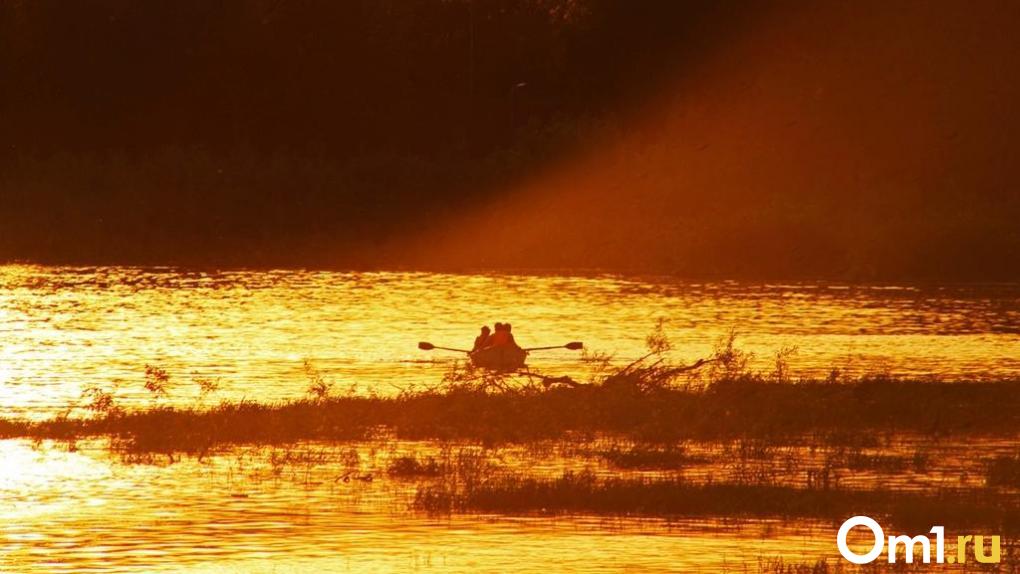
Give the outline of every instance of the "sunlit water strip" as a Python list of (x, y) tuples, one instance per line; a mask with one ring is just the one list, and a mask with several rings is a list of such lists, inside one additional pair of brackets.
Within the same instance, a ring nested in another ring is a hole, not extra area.
[[(563, 516), (429, 515), (412, 508), (413, 493), (423, 479), (392, 478), (387, 471), (396, 456), (457, 457), (464, 449), (497, 468), (551, 478), (566, 470), (591, 469), (602, 476), (635, 476), (651, 471), (620, 471), (592, 454), (618, 444), (564, 442), (485, 449), (476, 446), (425, 442), (302, 443), (276, 447), (241, 446), (200, 458), (154, 454), (141, 459), (110, 454), (106, 440), (52, 441), (0, 440), (0, 571), (23, 572), (378, 572), (383, 571), (466, 572), (756, 572), (759, 560), (781, 557), (788, 562), (812, 563), (822, 558), (835, 562), (834, 521), (726, 518), (671, 519), (584, 515)], [(1016, 437), (975, 447), (966, 439), (933, 443), (923, 437), (907, 437), (862, 451), (866, 454), (911, 456), (922, 448), (928, 457), (925, 469), (884, 467), (865, 473), (840, 469), (852, 482), (843, 487), (915, 490), (918, 476), (927, 481), (926, 489), (979, 484), (964, 475), (980, 468), (988, 456), (1015, 451)], [(713, 461), (675, 470), (691, 480), (735, 480), (742, 464), (760, 464), (780, 471), (779, 478), (799, 476), (819, 464), (816, 448), (775, 445), (767, 459), (760, 452), (742, 462), (727, 449), (737, 445), (702, 443), (691, 454), (713, 457)], [(841, 457), (839, 447), (828, 447), (827, 452)], [(784, 459), (796, 462), (782, 471)]]
[[(169, 269), (0, 266), (0, 415), (52, 416), (80, 399), (83, 389), (96, 384), (114, 392), (125, 407), (144, 405), (154, 400), (142, 387), (146, 363), (166, 369), (174, 383), (167, 401), (192, 404), (198, 397), (198, 379), (217, 381), (220, 389), (205, 400), (240, 399), (275, 401), (301, 397), (308, 386), (306, 360), (341, 392), (356, 384), (358, 392), (393, 393), (412, 386), (437, 384), (457, 355), (416, 349), (419, 340), (460, 347), (469, 346), (480, 325), (511, 321), (518, 340), (527, 347), (583, 340), (589, 349), (611, 353), (620, 362), (642, 355), (647, 333), (663, 318), (679, 362), (708, 356), (719, 339), (736, 329), (739, 346), (756, 354), (755, 367), (767, 372), (777, 349), (796, 348), (789, 360), (796, 376), (827, 377), (834, 368), (849, 374), (874, 373), (966, 379), (1020, 378), (1020, 285), (887, 285), (696, 283), (667, 278), (605, 275), (551, 275), (317, 272), (313, 271), (208, 271)], [(529, 364), (539, 371), (583, 379), (588, 373), (574, 351), (535, 352)]]
[(1, 441), (4, 459), (13, 463), (0, 478), (5, 503), (0, 512), (4, 529), (0, 544), (0, 567), (19, 572), (81, 571), (100, 572), (161, 571), (206, 572), (305, 572), (311, 570), (345, 572), (408, 571), (474, 572), (479, 570), (539, 572), (555, 562), (559, 571), (592, 572), (616, 571), (623, 567), (666, 572), (682, 564), (685, 570), (713, 571), (723, 564), (741, 565), (759, 555), (807, 556), (822, 551), (823, 543), (807, 528), (765, 523), (731, 524), (708, 520), (668, 524), (659, 519), (452, 516), (430, 517), (409, 511), (411, 485), (391, 482), (380, 472), (370, 446), (360, 445), (359, 472), (375, 472), (376, 480), (336, 481), (347, 470), (335, 460), (274, 466), (264, 450), (241, 449), (205, 459), (184, 459), (172, 464), (123, 464), (108, 458), (99, 442), (82, 442), (73, 453), (55, 442), (34, 447), (26, 441)]

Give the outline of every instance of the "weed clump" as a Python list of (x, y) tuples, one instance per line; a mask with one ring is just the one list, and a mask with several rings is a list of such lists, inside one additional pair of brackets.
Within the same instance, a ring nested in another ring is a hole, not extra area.
[(442, 465), (433, 457), (428, 457), (424, 459), (420, 459), (412, 455), (405, 455), (394, 458), (388, 465), (388, 475), (395, 477), (430, 477), (439, 476), (442, 472)]
[(419, 486), (414, 502), (414, 508), (431, 513), (469, 512), (521, 514), (608, 514), (674, 517), (727, 517), (842, 520), (849, 516), (862, 513), (877, 516), (904, 528), (927, 528), (941, 520), (962, 526), (972, 525), (994, 526), (1004, 532), (1020, 532), (1020, 511), (1012, 506), (1003, 506), (999, 500), (985, 492), (964, 491), (940, 493), (935, 495), (885, 490), (854, 490), (834, 488), (801, 488), (771, 484), (696, 482), (680, 477), (600, 478), (589, 470), (578, 472), (567, 471), (555, 478), (540, 478), (510, 473), (496, 474), (471, 484), (458, 485), (445, 481)]
[(615, 446), (598, 454), (612, 466), (619, 469), (652, 470), (678, 469), (693, 463), (705, 462), (703, 458), (692, 455), (682, 445), (670, 444), (662, 446), (639, 444), (625, 449)]
[[(0, 437), (57, 438), (107, 435), (126, 440), (140, 448), (198, 451), (217, 444), (276, 444), (299, 440), (347, 440), (384, 434), (411, 439), (478, 440), (487, 443), (519, 442), (598, 433), (659, 444), (689, 440), (773, 440), (806, 436), (854, 437), (854, 444), (871, 445), (875, 438), (891, 432), (915, 432), (937, 437), (976, 433), (1012, 435), (1020, 424), (1020, 383), (942, 383), (895, 381), (869, 381), (842, 385), (803, 381), (795, 385), (769, 382), (731, 381), (707, 389), (663, 388), (651, 392), (608, 386), (558, 387), (546, 391), (497, 393), (465, 389), (429, 390), (392, 397), (332, 396), (266, 404), (244, 401), (184, 408), (159, 404), (140, 411), (121, 410), (111, 392), (100, 389), (88, 395), (90, 417), (59, 416), (45, 421), (0, 420)], [(880, 468), (901, 462), (862, 455), (849, 458), (846, 466)], [(1009, 476), (1010, 462), (998, 462), (989, 472), (994, 482)], [(645, 456), (681, 456), (662, 453), (621, 453), (617, 459), (634, 462)]]

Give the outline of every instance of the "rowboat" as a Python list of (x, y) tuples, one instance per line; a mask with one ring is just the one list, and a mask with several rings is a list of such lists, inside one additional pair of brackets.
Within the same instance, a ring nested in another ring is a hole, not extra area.
[(497, 347), (491, 347), (474, 351), (469, 353), (470, 360), (474, 366), (498, 371), (515, 371), (524, 367), (528, 352), (525, 350), (515, 346), (501, 346)]
[(430, 351), (436, 349), (466, 354), (474, 366), (502, 372), (513, 372), (524, 367), (529, 352), (556, 349), (579, 350), (583, 348), (583, 343), (576, 341), (562, 345), (522, 348), (515, 346), (495, 346), (473, 351), (451, 347), (438, 346), (426, 341), (418, 342), (418, 348), (425, 351)]

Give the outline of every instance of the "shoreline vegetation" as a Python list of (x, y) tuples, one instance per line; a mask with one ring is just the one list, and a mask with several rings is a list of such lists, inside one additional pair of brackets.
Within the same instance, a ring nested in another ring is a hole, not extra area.
[[(899, 379), (887, 374), (851, 378), (837, 369), (825, 380), (794, 379), (788, 362), (795, 349), (778, 350), (771, 372), (751, 371), (752, 356), (736, 347), (733, 333), (718, 342), (712, 355), (687, 366), (670, 361), (671, 344), (661, 321), (646, 339), (648, 354), (621, 367), (605, 354), (584, 353), (591, 375), (584, 381), (533, 374), (498, 374), (456, 362), (438, 386), (407, 390), (390, 397), (337, 392), (337, 387), (306, 361), (307, 396), (274, 404), (242, 401), (203, 406), (218, 389), (217, 381), (195, 380), (201, 399), (189, 407), (163, 404), (177, 384), (165, 369), (146, 364), (144, 386), (154, 400), (148, 408), (127, 411), (107, 388), (86, 388), (80, 404), (49, 420), (0, 419), (0, 437), (64, 442), (73, 450), (80, 439), (109, 438), (109, 450), (128, 462), (215, 456), (238, 446), (269, 447), (271, 466), (279, 472), (284, 465), (329, 466), (331, 443), (370, 441), (393, 445), (397, 440), (432, 441), (442, 446), (438, 457), (416, 451), (391, 458), (384, 467), (346, 469), (338, 479), (372, 480), (373, 473), (383, 473), (392, 481), (410, 481), (409, 510), (430, 514), (572, 515), (771, 519), (833, 522), (862, 512), (902, 528), (926, 530), (936, 523), (994, 528), (995, 533), (1020, 533), (1020, 455), (1003, 451), (960, 455), (970, 466), (948, 466), (923, 443), (906, 450), (881, 447), (894, 437), (966, 443), (1016, 437), (1020, 424), (1020, 381), (978, 382)], [(554, 443), (586, 466), (551, 472), (507, 465), (501, 454), (508, 447), (539, 451)], [(912, 477), (943, 475), (935, 488), (914, 489)], [(844, 478), (871, 474), (871, 480), (854, 483)]]
[[(924, 436), (932, 441), (1015, 437), (1020, 417), (1020, 382), (976, 383), (873, 379), (848, 382), (785, 382), (723, 379), (706, 387), (645, 389), (599, 384), (498, 390), (459, 384), (392, 397), (330, 396), (328, 382), (312, 381), (322, 396), (275, 404), (225, 403), (207, 408), (156, 407), (129, 413), (112, 406), (92, 418), (59, 417), (45, 421), (0, 420), (0, 437), (64, 441), (73, 449), (77, 440), (108, 437), (110, 449), (129, 462), (154, 463), (160, 455), (173, 462), (181, 455), (202, 458), (240, 446), (270, 447), (273, 465), (321, 466), (330, 464), (329, 445), (301, 447), (301, 443), (411, 440), (438, 441), (443, 447), (438, 456), (411, 453), (391, 458), (382, 470), (390, 479), (414, 484), (409, 510), (429, 514), (572, 515), (803, 520), (829, 522), (862, 512), (902, 528), (925, 531), (935, 523), (991, 528), (1002, 534), (1020, 533), (1020, 455), (982, 458), (980, 483), (948, 480), (935, 489), (904, 488), (903, 477), (946, 471), (923, 445), (912, 451), (884, 450), (880, 445), (892, 436)], [(514, 444), (542, 449), (546, 440), (558, 441), (574, 455), (605, 466), (549, 473), (506, 466), (498, 452)], [(865, 486), (843, 485), (840, 476), (873, 472), (876, 481)], [(824, 460), (811, 462), (780, 445), (799, 445), (824, 454)], [(158, 391), (161, 371), (151, 368), (149, 386)], [(720, 441), (712, 454), (690, 446)], [(697, 466), (714, 468), (700, 475)]]
[[(914, 463), (908, 470), (897, 464), (878, 469), (841, 449), (821, 448), (829, 451), (824, 461), (811, 463), (803, 455), (791, 460), (788, 449), (763, 441), (748, 450), (746, 442), (737, 448), (725, 447), (702, 459), (677, 456), (682, 450), (658, 450), (663, 466), (655, 472), (626, 473), (589, 466), (552, 473), (507, 466), (496, 452), (470, 448), (445, 448), (436, 456), (402, 456), (390, 459), (388, 473), (391, 478), (413, 482), (416, 486), (411, 509), (437, 515), (460, 513), (554, 516), (577, 515), (655, 517), (670, 520), (681, 518), (714, 518), (803, 520), (834, 524), (858, 513), (881, 517), (882, 521), (910, 531), (927, 532), (934, 524), (952, 524), (954, 528), (979, 526), (1010, 534), (1020, 532), (1020, 507), (1017, 496), (1020, 482), (996, 483), (996, 466), (1016, 464), (1020, 457), (997, 458), (988, 465), (984, 484), (943, 482), (936, 488), (919, 489), (911, 487), (909, 475), (945, 472), (939, 461), (916, 455)], [(873, 479), (852, 486), (841, 483), (847, 475), (870, 471), (877, 471)], [(650, 461), (657, 453), (644, 446), (634, 446), (631, 451)], [(620, 453), (617, 447), (585, 454), (611, 459)]]
[(585, 351), (581, 357), (590, 372), (585, 382), (533, 373), (498, 373), (456, 361), (437, 386), (407, 389), (392, 397), (358, 394), (353, 386), (344, 394), (306, 359), (304, 369), (308, 382), (305, 398), (267, 404), (244, 400), (207, 406), (206, 399), (219, 390), (218, 380), (196, 379), (198, 399), (192, 406), (173, 406), (162, 403), (178, 385), (164, 368), (145, 364), (144, 387), (152, 398), (151, 407), (130, 411), (119, 405), (113, 391), (95, 386), (84, 389), (80, 402), (47, 421), (0, 418), (0, 438), (69, 439), (102, 436), (115, 438), (119, 447), (133, 451), (203, 453), (234, 444), (277, 445), (309, 440), (337, 441), (392, 437), (402, 439), (470, 440), (490, 444), (587, 437), (602, 435), (660, 444), (682, 440), (762, 439), (787, 441), (807, 437), (831, 443), (860, 444), (881, 435), (906, 432), (936, 438), (965, 435), (1014, 435), (1020, 427), (1020, 381), (976, 382), (901, 379), (885, 373), (854, 378), (835, 367), (825, 380), (795, 379), (789, 363), (797, 348), (781, 348), (774, 353), (772, 370), (766, 373), (750, 368), (755, 355), (739, 348), (735, 329), (717, 342), (711, 356), (687, 365), (674, 363), (665, 321), (660, 319), (645, 339), (647, 354), (620, 367), (609, 354)]
[(925, 434), (934, 438), (958, 435), (1012, 435), (1020, 426), (1020, 381), (986, 382), (941, 382), (871, 379), (847, 383), (805, 382), (795, 383), (723, 379), (705, 388), (667, 388), (643, 389), (630, 385), (588, 385), (573, 387), (489, 389), (456, 385), (440, 390), (409, 391), (395, 397), (326, 395), (278, 403), (225, 402), (209, 407), (156, 406), (138, 411), (121, 411), (106, 397), (99, 397), (96, 416), (79, 418), (62, 415), (46, 420), (0, 419), (0, 438), (72, 439), (104, 435), (124, 440), (134, 450), (201, 452), (231, 444), (278, 444), (306, 440), (355, 440), (387, 435), (407, 439), (476, 440), (495, 443), (606, 434), (653, 442), (750, 438), (790, 439), (815, 434), (833, 440), (858, 441), (892, 432)]
[(412, 508), (432, 513), (471, 512), (509, 514), (578, 514), (677, 517), (714, 517), (842, 520), (863, 510), (899, 527), (925, 532), (935, 524), (951, 524), (955, 527), (979, 526), (994, 527), (999, 532), (1020, 532), (1020, 508), (1013, 504), (1005, 504), (1002, 494), (991, 489), (951, 489), (931, 494), (878, 488), (862, 489), (799, 487), (760, 483), (723, 482), (698, 482), (679, 477), (599, 478), (593, 472), (567, 472), (557, 477), (540, 478), (510, 474), (474, 481), (445, 480), (419, 486)]

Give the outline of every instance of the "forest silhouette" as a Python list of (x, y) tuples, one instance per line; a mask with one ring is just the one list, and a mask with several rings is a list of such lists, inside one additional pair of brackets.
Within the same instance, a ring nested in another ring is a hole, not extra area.
[[(0, 259), (44, 262), (265, 266), (467, 268), (602, 268), (750, 278), (782, 277), (1003, 279), (1017, 276), (1016, 181), (1016, 62), (1009, 58), (1017, 7), (1006, 4), (819, 5), (591, 0), (338, 2), (275, 0), (215, 4), (193, 1), (158, 4), (99, 0), (81, 3), (13, 2), (0, 5), (0, 133), (4, 133), (0, 164)], [(497, 237), (488, 251), (463, 248), (481, 233)]]

